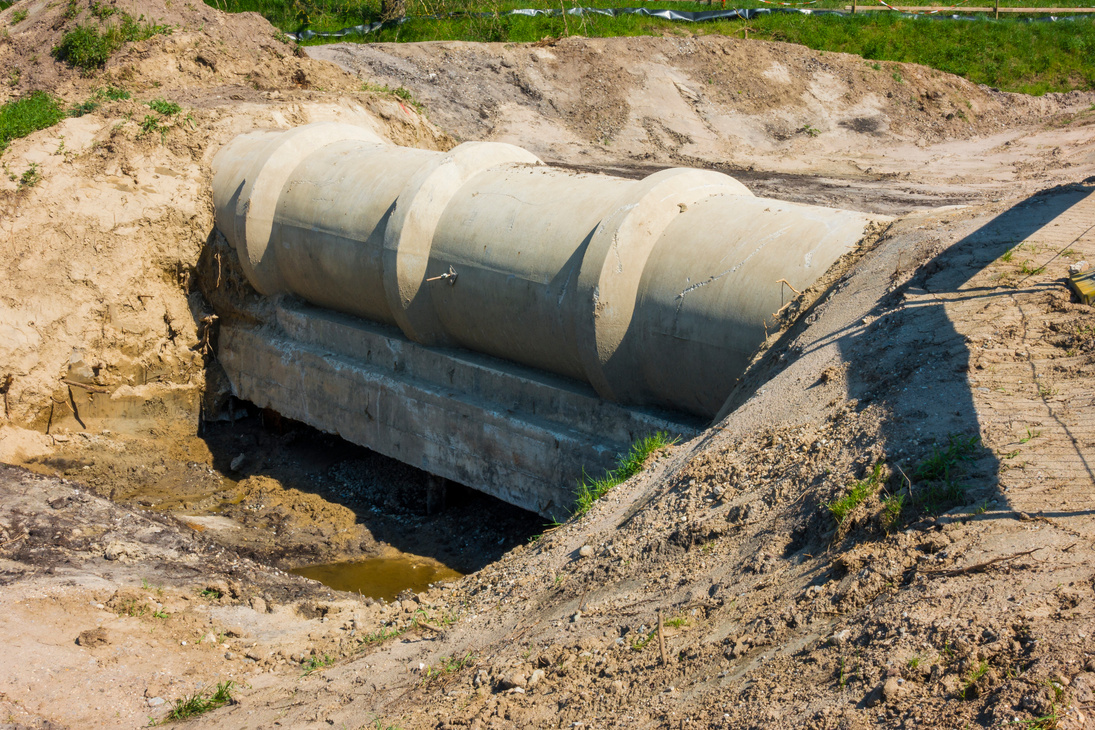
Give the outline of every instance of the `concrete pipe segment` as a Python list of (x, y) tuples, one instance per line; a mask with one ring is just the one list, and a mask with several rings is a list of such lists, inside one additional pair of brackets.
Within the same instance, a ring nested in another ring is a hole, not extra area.
[(860, 241), (872, 218), (860, 213), (759, 198), (727, 174), (691, 169), (666, 169), (638, 181), (551, 168), (525, 150), (507, 144), (468, 142), (444, 154), (390, 145), (363, 128), (323, 122), (286, 131), (249, 133), (232, 140), (213, 160), (216, 225), (236, 249), (248, 279), (262, 295), (293, 294), (313, 304), (398, 327), (412, 341), (428, 346), (461, 347), (587, 382), (605, 399), (631, 405), (664, 407), (708, 417), (716, 414), (790, 293), (778, 279), (804, 290)]

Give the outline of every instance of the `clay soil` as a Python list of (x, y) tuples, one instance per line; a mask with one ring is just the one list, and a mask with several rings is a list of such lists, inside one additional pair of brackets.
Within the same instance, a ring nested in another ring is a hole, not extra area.
[[(63, 6), (23, 1), (1, 14), (0, 67), (22, 69), (3, 96), (43, 87), (75, 105), (110, 83), (134, 95), (13, 143), (0, 160), (16, 174), (37, 163), (42, 179), (31, 188), (0, 178), (0, 384), (4, 389), (0, 447), (0, 465), (0, 647), (0, 708), (12, 727), (138, 727), (163, 718), (175, 700), (232, 680), (234, 702), (187, 723), (203, 727), (674, 727), (1095, 727), (1095, 399), (1095, 315), (1062, 285), (1070, 264), (1095, 260), (1095, 97), (1079, 94), (1033, 98), (1002, 94), (918, 66), (882, 64), (780, 44), (709, 37), (569, 39), (527, 47), (488, 44), (344, 45), (295, 50), (258, 17), (151, 0), (118, 0), (118, 8), (174, 27), (174, 32), (124, 47), (101, 71), (85, 77), (46, 55), (70, 23)], [(226, 282), (205, 247), (213, 234), (208, 161), (236, 133), (328, 119), (367, 125), (396, 143), (444, 150), (462, 139), (520, 143), (550, 162), (632, 176), (681, 163), (731, 171), (762, 195), (888, 213), (896, 219), (789, 309), (715, 424), (697, 439), (668, 448), (586, 514), (531, 541), (539, 520), (456, 490), (444, 514), (424, 514), (424, 475), (321, 434), (232, 402), (216, 369), (214, 308), (195, 282)], [(463, 579), (388, 603), (330, 590), (285, 572), (298, 564), (388, 554), (395, 549), (436, 558), (470, 573)], [(184, 107), (153, 134), (142, 128), (148, 100), (163, 97)], [(857, 483), (869, 484), (868, 497), (838, 523), (829, 506)], [(425, 108), (370, 90), (404, 85)]]

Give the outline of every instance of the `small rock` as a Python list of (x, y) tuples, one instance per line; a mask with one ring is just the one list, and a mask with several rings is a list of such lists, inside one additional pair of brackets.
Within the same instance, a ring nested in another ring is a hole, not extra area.
[(230, 469), (234, 471), (238, 470), (243, 463), (245, 459), (245, 454), (239, 453), (230, 463)]
[(882, 695), (884, 700), (888, 702), (893, 701), (899, 694), (901, 690), (901, 686), (900, 683), (896, 677), (890, 677), (884, 682), (882, 689)]
[(217, 639), (216, 635), (211, 632), (207, 632), (202, 638), (202, 643), (215, 644), (217, 643)]
[(570, 620), (572, 623), (576, 623), (581, 619), (582, 615), (581, 611), (577, 611), (571, 616)]
[(147, 700), (148, 705), (152, 707), (157, 707), (165, 704), (164, 698), (160, 697), (152, 697)]
[(259, 596), (255, 596), (250, 599), (250, 605), (253, 610), (259, 613), (267, 613), (267, 605), (265, 600)]
[(1088, 269), (1089, 265), (1087, 261), (1079, 261), (1069, 265), (1068, 270), (1070, 274), (1078, 274), (1082, 273)]
[(233, 652), (229, 651), (224, 653), (224, 657), (225, 659), (230, 661), (235, 659), (235, 655)]
[(78, 645), (86, 647), (93, 647), (106, 645), (111, 643), (105, 629), (98, 627), (97, 628), (84, 631), (78, 637), (76, 641)]
[(517, 672), (513, 672), (503, 677), (500, 681), (499, 685), (501, 689), (506, 690), (517, 688), (523, 688), (527, 686), (528, 681), (524, 674)]
[(543, 669), (536, 669), (531, 674), (528, 680), (528, 688), (533, 688), (545, 679), (546, 674)]
[(834, 646), (841, 646), (847, 642), (850, 632), (847, 628), (833, 634), (830, 638), (830, 643)]
[(593, 556), (594, 552), (593, 548), (589, 545), (583, 545), (578, 552), (580, 557), (587, 558)]

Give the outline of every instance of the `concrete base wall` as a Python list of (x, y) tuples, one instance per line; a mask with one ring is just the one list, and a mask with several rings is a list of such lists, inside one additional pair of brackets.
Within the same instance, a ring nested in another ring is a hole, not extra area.
[(690, 437), (703, 425), (680, 416), (620, 406), (600, 399), (588, 385), (463, 350), (427, 348), (410, 341), (395, 329), (288, 299), (277, 304), (275, 321), (259, 328), (230, 324), (220, 329), (218, 355), (237, 396), (363, 446), (548, 517), (563, 519), (574, 501), (574, 487), (584, 471), (599, 477), (634, 440), (659, 430)]

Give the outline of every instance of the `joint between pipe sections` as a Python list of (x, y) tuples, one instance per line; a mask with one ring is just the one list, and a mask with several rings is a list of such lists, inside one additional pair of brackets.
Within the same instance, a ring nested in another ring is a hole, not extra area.
[(647, 261), (666, 227), (698, 201), (717, 195), (753, 196), (752, 192), (737, 180), (722, 173), (675, 167), (652, 174), (622, 196), (598, 226), (583, 257), (578, 280), (579, 297), (583, 304), (577, 323), (578, 350), (586, 377), (600, 396), (612, 401), (623, 402), (636, 399), (644, 388), (631, 359), (626, 344), (637, 301), (638, 290)]
[(383, 259), (383, 283), (390, 311), (403, 333), (411, 340), (426, 345), (447, 345), (452, 343), (434, 309), (429, 286), (425, 281), (435, 234), (444, 211), (461, 188), (477, 175), (493, 167), (505, 164), (543, 164), (539, 158), (524, 149), (509, 144), (485, 142), (466, 142), (423, 167), (410, 181), (399, 195), (385, 232)]
[(345, 140), (359, 140), (370, 143), (388, 144), (371, 130), (346, 124), (332, 122), (307, 125), (282, 133), (247, 170), (238, 199), (244, 203), (236, 207), (236, 247), (242, 267), (247, 277), (256, 290), (265, 295), (272, 295), (287, 290), (276, 263), (276, 250), (269, 250), (274, 218), (283, 187), (287, 183), (296, 167), (310, 155), (328, 145)]

